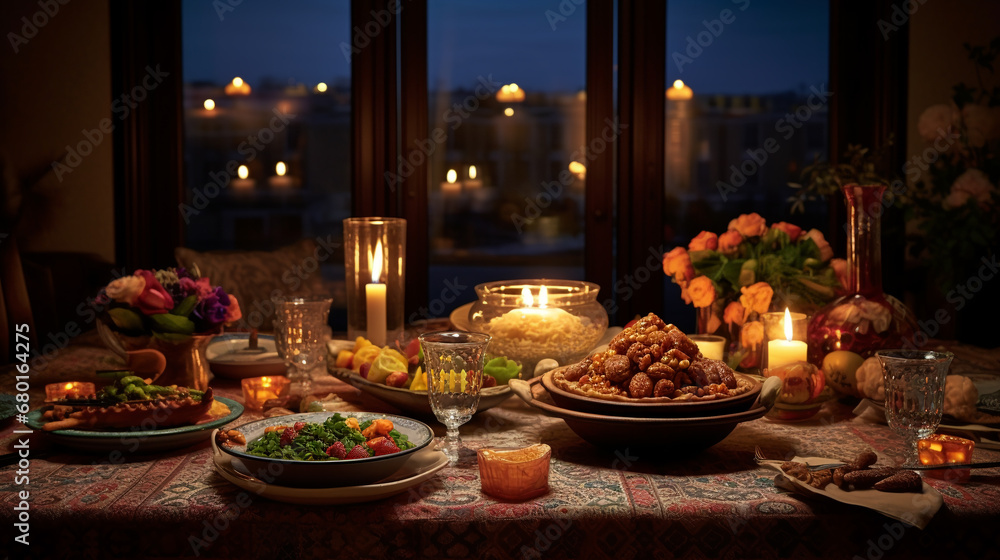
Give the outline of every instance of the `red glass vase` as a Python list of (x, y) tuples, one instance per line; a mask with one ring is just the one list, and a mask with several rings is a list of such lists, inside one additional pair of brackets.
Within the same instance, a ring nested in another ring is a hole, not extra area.
[(886, 187), (882, 185), (861, 185), (851, 184), (843, 187), (849, 218), (848, 245), (848, 294), (835, 300), (815, 313), (808, 328), (809, 360), (819, 367), (827, 353), (839, 350), (851, 351), (867, 358), (877, 350), (885, 348), (913, 347), (917, 324), (913, 313), (897, 299), (883, 292), (881, 260), (881, 216), (883, 212), (882, 197)]

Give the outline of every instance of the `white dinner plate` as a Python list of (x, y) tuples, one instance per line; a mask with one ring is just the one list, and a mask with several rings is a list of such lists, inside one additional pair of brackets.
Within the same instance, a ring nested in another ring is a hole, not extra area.
[(380, 482), (372, 484), (330, 488), (294, 488), (270, 484), (253, 476), (238, 458), (230, 456), (218, 449), (214, 431), (212, 435), (213, 458), (217, 472), (227, 480), (239, 487), (268, 499), (288, 503), (308, 505), (329, 505), (368, 502), (386, 498), (403, 492), (433, 477), (435, 473), (448, 464), (448, 459), (442, 452), (429, 448), (425, 448), (412, 455), (395, 474)]
[(211, 370), (216, 375), (227, 378), (239, 379), (272, 375), (286, 375), (287, 367), (284, 361), (277, 353), (273, 335), (258, 335), (258, 347), (263, 348), (264, 352), (255, 354), (243, 352), (249, 345), (249, 333), (230, 333), (216, 336), (204, 351)]

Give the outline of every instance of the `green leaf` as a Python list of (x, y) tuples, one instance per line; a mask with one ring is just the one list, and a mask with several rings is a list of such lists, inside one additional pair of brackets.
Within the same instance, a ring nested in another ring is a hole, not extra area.
[(176, 306), (170, 313), (177, 316), (189, 317), (194, 308), (197, 304), (198, 300), (196, 295), (191, 295), (182, 300), (180, 304)]
[(129, 309), (123, 308), (110, 308), (108, 311), (109, 315), (116, 326), (120, 329), (127, 331), (141, 331), (144, 329), (142, 317), (137, 313)]
[(745, 260), (730, 260), (721, 267), (720, 276), (732, 286), (739, 286), (742, 269), (745, 262)]
[(163, 333), (174, 333), (188, 335), (193, 334), (196, 325), (190, 319), (176, 315), (167, 313), (151, 315), (150, 318), (154, 326), (152, 330)]

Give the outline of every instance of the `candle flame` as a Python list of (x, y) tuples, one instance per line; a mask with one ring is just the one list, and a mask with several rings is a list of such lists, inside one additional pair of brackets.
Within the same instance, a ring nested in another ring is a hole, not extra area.
[(449, 169), (446, 174), (446, 181), (451, 184), (455, 183), (457, 180), (457, 171), (453, 169)]
[(381, 276), (383, 256), (383, 252), (381, 240), (378, 240), (374, 253), (375, 254), (369, 253), (369, 267), (372, 272), (372, 283), (378, 283)]
[(476, 179), (477, 175), (477, 169), (475, 165), (470, 165), (468, 172), (469, 178), (472, 179)]
[(524, 307), (533, 307), (534, 299), (528, 287), (524, 287), (521, 292), (522, 298), (522, 303)]
[(786, 307), (784, 322), (784, 330), (787, 341), (792, 341), (793, 333), (792, 325), (792, 321), (790, 313), (789, 308)]
[(547, 289), (545, 286), (541, 286), (539, 294), (539, 308), (543, 308), (547, 307), (548, 301)]
[(249, 175), (249, 171), (247, 166), (245, 165), (240, 165), (238, 168), (238, 174), (239, 178), (243, 179), (247, 179)]
[(68, 381), (65, 385), (65, 389), (67, 390), (71, 390), (73, 388), (74, 384), (75, 383), (69, 382)]
[(272, 382), (270, 377), (262, 377), (261, 380), (261, 386), (264, 388), (268, 388), (271, 386)]
[(280, 161), (275, 165), (276, 174), (279, 176), (284, 176), (287, 172), (287, 166), (284, 162)]

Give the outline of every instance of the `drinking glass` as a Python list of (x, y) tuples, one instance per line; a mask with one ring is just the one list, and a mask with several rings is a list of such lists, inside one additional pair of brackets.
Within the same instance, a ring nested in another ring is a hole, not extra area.
[(949, 352), (942, 352), (911, 350), (880, 350), (875, 353), (882, 366), (885, 378), (886, 412), (888, 424), (896, 433), (905, 439), (905, 457), (904, 466), (918, 466), (917, 442), (935, 432), (942, 418), (946, 376), (954, 355)]
[(276, 312), (274, 324), (276, 349), (289, 368), (289, 378), (292, 382), (291, 393), (303, 397), (307, 396), (312, 386), (311, 371), (325, 360), (326, 352), (325, 343), (329, 333), (327, 322), (332, 300), (328, 298), (287, 297), (272, 299)]
[(461, 442), (458, 428), (471, 419), (478, 406), (483, 377), (484, 355), (492, 336), (486, 334), (455, 331), (442, 331), (419, 335), (428, 377), (428, 392), (430, 405), (436, 417), (447, 429), (447, 434), (440, 448), (453, 464), (458, 461)]

